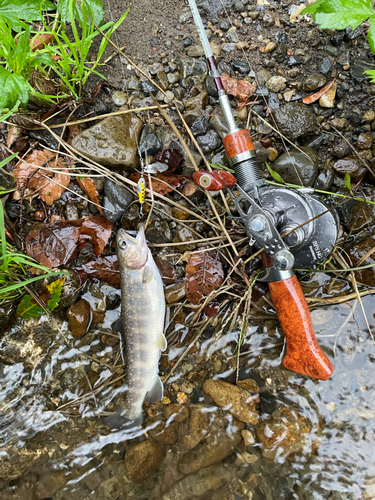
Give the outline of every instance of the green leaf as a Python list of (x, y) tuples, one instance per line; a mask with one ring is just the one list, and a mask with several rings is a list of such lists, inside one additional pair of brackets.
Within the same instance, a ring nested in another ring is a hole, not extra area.
[[(101, 0), (73, 0), (73, 13), (75, 20), (77, 20), (82, 27), (84, 18), (82, 11), (82, 7), (78, 4), (84, 3), (84, 9), (87, 13), (88, 20), (90, 23), (94, 20), (96, 25), (98, 26), (102, 23), (104, 16), (104, 9)], [(69, 2), (72, 0), (58, 0), (57, 10), (60, 15), (63, 22), (75, 22), (71, 18), (69, 11)], [(87, 22), (87, 19), (84, 20)]]
[(209, 162), (209, 164), (212, 168), (216, 169), (225, 170), (231, 173), (235, 173), (236, 172), (232, 169), (224, 166), (220, 164), (214, 164)]
[(370, 23), (370, 27), (367, 33), (367, 35), (369, 42), (370, 47), (373, 53), (375, 54), (375, 15), (371, 17), (370, 17), (369, 21)]
[(344, 29), (350, 26), (354, 30), (359, 24), (375, 14), (374, 10), (372, 7), (372, 0), (317, 0), (317, 1), (305, 8), (300, 14), (314, 14), (314, 21), (323, 29), (331, 29), (333, 28), (339, 30)]
[(48, 300), (47, 305), (50, 311), (52, 311), (56, 308), (60, 301), (62, 289), (62, 287), (64, 283), (66, 277), (63, 277), (46, 286), (48, 290), (51, 295), (52, 295), (51, 299)]
[(352, 187), (351, 182), (351, 177), (349, 173), (350, 172), (346, 172), (345, 174), (344, 181), (345, 185), (350, 192)]
[(268, 163), (266, 163), (267, 168), (272, 177), (278, 182), (284, 184), (285, 184), (285, 182), (279, 174), (270, 167)]
[(56, 8), (54, 4), (48, 0), (0, 0), (0, 18), (11, 24), (13, 29), (16, 31), (20, 31), (26, 27), (25, 23), (20, 20), (23, 20), (29, 22), (40, 20), (42, 19), (42, 10), (55, 10)]
[(0, 113), (5, 107), (9, 108), (14, 107), (18, 100), (23, 104), (27, 104), (29, 97), (29, 92), (30, 88), (28, 84), (24, 78), (20, 76), (14, 74), (2, 67), (0, 67)]
[(369, 75), (371, 83), (375, 83), (375, 70), (367, 70), (369, 71), (365, 71), (364, 73)]
[(38, 317), (46, 312), (35, 302), (35, 299), (30, 295), (25, 295), (22, 300), (18, 306), (17, 311), (17, 315), (25, 319)]
[[(25, 295), (19, 305), (17, 311), (18, 316), (25, 318), (37, 317), (45, 313), (45, 310), (37, 304), (34, 298), (30, 295)], [(59, 279), (46, 286), (48, 291), (51, 296), (47, 302), (47, 306), (50, 311), (52, 311), (56, 308), (60, 301), (62, 288), (65, 280), (65, 276)]]

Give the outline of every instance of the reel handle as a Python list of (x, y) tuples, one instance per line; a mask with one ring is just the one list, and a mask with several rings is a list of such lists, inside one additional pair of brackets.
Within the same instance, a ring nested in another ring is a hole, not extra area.
[[(283, 366), (290, 370), (294, 371), (303, 375), (321, 380), (328, 380), (332, 375), (334, 370), (332, 364), (325, 353), (321, 349), (317, 343), (309, 309), (304, 295), (296, 275), (281, 281), (273, 282), (268, 283), (273, 303), (286, 340), (286, 354), (283, 360)], [(269, 267), (271, 259), (266, 255), (262, 253), (262, 261), (265, 266)]]

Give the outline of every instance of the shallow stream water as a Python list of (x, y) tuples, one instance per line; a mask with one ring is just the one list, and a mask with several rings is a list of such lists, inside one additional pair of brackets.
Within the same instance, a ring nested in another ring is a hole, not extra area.
[[(120, 405), (122, 393), (120, 344), (104, 346), (102, 336), (119, 314), (118, 309), (108, 310), (101, 330), (90, 331), (84, 338), (71, 340), (65, 323), (56, 319), (54, 326), (46, 316), (36, 322), (18, 323), (2, 337), (0, 405), (1, 417), (0, 442), (1, 499), (33, 500), (38, 499), (66, 500), (139, 498), (144, 499), (288, 499), (375, 499), (375, 344), (358, 300), (341, 304), (314, 308), (312, 314), (319, 342), (334, 361), (335, 373), (329, 381), (319, 382), (288, 371), (282, 367), (283, 339), (273, 315), (261, 322), (251, 319), (240, 353), (236, 352), (239, 330), (216, 335), (215, 323), (204, 332), (165, 382), (165, 399), (162, 404), (146, 405), (145, 420), (141, 431), (131, 434), (125, 431), (110, 431), (99, 415), (112, 400)], [(259, 414), (257, 425), (244, 424), (231, 416), (229, 405), (219, 408), (201, 389), (206, 378), (236, 382), (237, 359), (239, 359), (238, 379), (246, 379)], [(164, 378), (194, 338), (196, 330), (191, 337), (171, 346), (160, 362)], [(142, 464), (136, 454), (126, 463), (126, 457), (134, 444), (146, 441), (157, 443)], [(362, 300), (371, 332), (375, 330), (375, 304), (371, 294)], [(177, 404), (188, 409), (184, 418), (168, 417), (168, 406)], [(104, 381), (114, 372), (113, 365), (118, 381), (106, 386)], [(183, 321), (174, 325), (174, 331), (186, 331)], [(135, 467), (137, 477), (129, 479), (129, 466)], [(153, 465), (158, 470), (150, 475), (146, 468)]]

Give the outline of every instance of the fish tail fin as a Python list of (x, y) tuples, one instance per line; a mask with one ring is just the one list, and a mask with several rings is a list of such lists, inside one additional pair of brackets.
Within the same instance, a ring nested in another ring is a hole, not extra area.
[(134, 419), (129, 419), (119, 411), (119, 412), (109, 416), (104, 419), (105, 424), (112, 428), (123, 430), (135, 430), (139, 428), (142, 424), (143, 418), (142, 413)]

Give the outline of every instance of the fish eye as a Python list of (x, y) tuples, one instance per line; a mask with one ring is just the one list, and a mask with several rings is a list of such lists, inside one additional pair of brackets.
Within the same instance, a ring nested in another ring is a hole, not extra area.
[(118, 247), (123, 250), (125, 250), (127, 246), (127, 244), (125, 240), (120, 240), (118, 243)]

